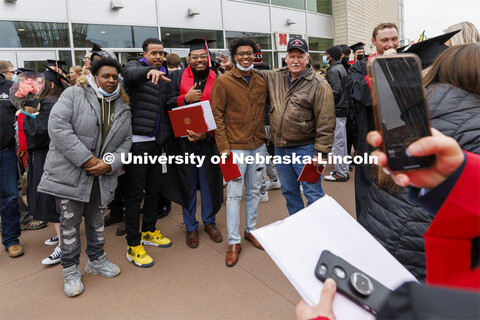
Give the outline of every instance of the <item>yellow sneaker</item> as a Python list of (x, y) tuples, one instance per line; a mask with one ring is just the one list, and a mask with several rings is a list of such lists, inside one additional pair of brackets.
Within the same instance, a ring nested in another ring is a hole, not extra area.
[(142, 240), (141, 240), (143, 245), (148, 245), (160, 247), (168, 247), (172, 244), (171, 240), (165, 237), (161, 234), (159, 230), (155, 230), (155, 232), (142, 232)]
[(132, 246), (128, 246), (127, 249), (126, 258), (134, 264), (139, 267), (146, 268), (151, 267), (154, 263), (153, 259), (147, 254), (142, 244), (139, 245), (134, 247)]

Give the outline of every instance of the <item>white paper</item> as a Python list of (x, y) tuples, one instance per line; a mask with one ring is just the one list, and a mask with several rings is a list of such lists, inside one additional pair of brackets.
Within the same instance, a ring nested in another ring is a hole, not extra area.
[(193, 107), (200, 105), (202, 108), (204, 119), (208, 129), (208, 131), (212, 131), (216, 129), (217, 128), (215, 120), (212, 111), (210, 103), (208, 100), (207, 100), (195, 103), (171, 109), (176, 110), (185, 109)]
[[(277, 265), (296, 289), (302, 298), (310, 305), (318, 305), (323, 283), (315, 277), (314, 271), (320, 256), (323, 250), (329, 250), (372, 277), (393, 291), (406, 281), (416, 281), (415, 277), (406, 269), (378, 242), (344, 209), (330, 196), (326, 195), (308, 207), (285, 219), (253, 231), (254, 235)], [(333, 306), (337, 319), (374, 319), (374, 316), (341, 294), (337, 293)]]

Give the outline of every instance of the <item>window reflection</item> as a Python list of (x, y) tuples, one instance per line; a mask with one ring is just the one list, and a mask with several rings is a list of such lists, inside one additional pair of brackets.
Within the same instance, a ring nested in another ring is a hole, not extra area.
[(230, 31), (226, 31), (227, 48), (229, 47), (231, 42), (236, 38), (243, 37), (247, 37), (252, 38), (255, 42), (259, 44), (262, 50), (268, 50), (272, 49), (271, 36), (271, 34), (265, 33), (243, 32)]
[(303, 0), (271, 0), (271, 4), (274, 5), (298, 9), (305, 9), (305, 1)]
[(158, 31), (156, 27), (125, 26), (105, 25), (83, 24), (72, 24), (72, 28), (74, 44), (75, 47), (91, 47), (94, 42), (105, 48), (140, 48), (144, 40), (151, 37), (158, 38)]
[(332, 0), (307, 0), (307, 10), (310, 11), (321, 13), (325, 14), (332, 15)]
[(333, 39), (320, 38), (314, 37), (308, 37), (309, 45), (309, 50), (312, 51), (324, 51), (328, 48), (332, 46), (333, 46)]
[(0, 21), (0, 47), (8, 48), (49, 47), (70, 47), (69, 39), (68, 24), (64, 23), (42, 22), (16, 21)]
[(194, 39), (201, 39), (205, 38), (209, 40), (214, 40), (215, 42), (210, 43), (208, 46), (213, 49), (224, 48), (223, 32), (218, 30), (205, 30), (191, 29), (169, 28), (161, 28), (162, 40), (165, 48), (188, 48), (188, 45), (184, 45), (181, 43)]

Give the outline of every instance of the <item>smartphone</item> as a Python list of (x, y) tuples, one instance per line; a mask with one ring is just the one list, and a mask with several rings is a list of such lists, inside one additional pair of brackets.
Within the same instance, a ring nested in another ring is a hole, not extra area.
[(360, 270), (338, 256), (325, 249), (322, 253), (315, 269), (315, 275), (319, 280), (324, 281), (328, 278), (332, 278), (336, 282), (338, 291), (346, 296), (366, 310), (374, 315), (376, 315), (391, 292), (390, 290), (370, 276)]
[(373, 108), (376, 127), (383, 137), (382, 151), (387, 155), (388, 162), (387, 166), (392, 171), (407, 171), (431, 167), (435, 162), (435, 156), (417, 157), (407, 156), (406, 150), (410, 144), (423, 137), (431, 136), (430, 120), (427, 101), (422, 81), (420, 59), (415, 54), (403, 54), (392, 56), (375, 56), (368, 61), (367, 68), (370, 80)]

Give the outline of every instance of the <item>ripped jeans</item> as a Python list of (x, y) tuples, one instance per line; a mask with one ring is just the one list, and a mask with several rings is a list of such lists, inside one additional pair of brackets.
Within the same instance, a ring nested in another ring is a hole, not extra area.
[[(242, 176), (238, 179), (228, 181), (227, 188), (227, 198), (226, 202), (228, 239), (230, 245), (235, 244), (240, 244), (241, 238), (239, 231), (240, 219), (240, 204), (242, 197), (243, 186), (245, 183), (245, 231), (249, 233), (255, 229), (257, 221), (258, 206), (260, 197), (260, 188), (264, 179), (265, 163), (257, 163), (251, 164), (241, 163), (237, 163), (240, 172)], [(260, 147), (250, 150), (231, 150), (232, 153), (243, 154), (245, 158), (250, 155), (260, 154), (264, 160), (266, 153), (266, 147), (263, 143)]]
[(85, 230), (87, 241), (86, 253), (91, 261), (97, 260), (104, 252), (103, 248), (105, 243), (104, 234), (104, 212), (106, 208), (101, 208), (101, 203), (99, 183), (96, 178), (93, 184), (90, 202), (86, 203), (73, 200), (56, 197), (57, 212), (60, 212), (61, 254), (61, 264), (63, 268), (67, 268), (73, 265), (79, 265), (79, 260), (81, 251), (80, 234), (80, 226), (83, 215), (85, 218)]

